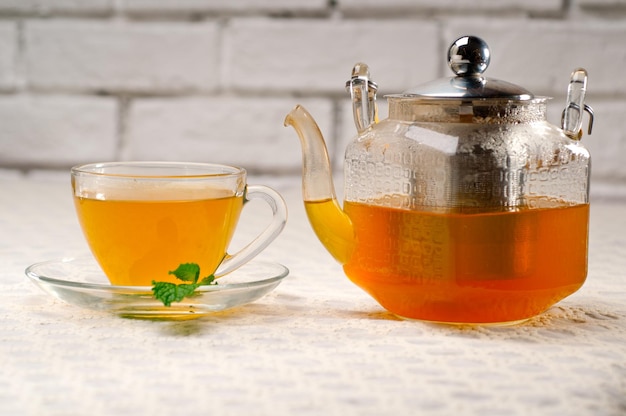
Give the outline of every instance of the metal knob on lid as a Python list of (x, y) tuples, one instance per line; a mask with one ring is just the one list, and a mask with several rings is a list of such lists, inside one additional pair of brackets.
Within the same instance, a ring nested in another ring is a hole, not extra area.
[(448, 51), (448, 65), (457, 76), (472, 76), (482, 74), (488, 67), (490, 60), (490, 51), (486, 42), (479, 38), (474, 36), (465, 36), (456, 40), (450, 47)]

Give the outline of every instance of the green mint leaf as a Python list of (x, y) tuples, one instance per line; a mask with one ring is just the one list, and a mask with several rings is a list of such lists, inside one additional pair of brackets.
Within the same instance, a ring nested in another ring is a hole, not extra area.
[(196, 283), (198, 280), (200, 273), (200, 268), (198, 264), (192, 263), (185, 263), (179, 265), (177, 269), (173, 271), (169, 271), (169, 275), (175, 275), (179, 280)]
[(215, 280), (215, 276), (213, 275), (209, 275), (201, 280), (198, 284), (199, 285), (217, 285), (217, 283)]
[(216, 285), (215, 276), (211, 275), (204, 278), (198, 283), (198, 279), (200, 274), (200, 266), (194, 263), (185, 263), (179, 265), (177, 269), (173, 271), (169, 271), (168, 274), (175, 275), (177, 279), (187, 282), (193, 282), (178, 284), (167, 282), (162, 282), (152, 281), (152, 290), (154, 298), (162, 301), (164, 305), (169, 307), (174, 302), (179, 302), (186, 297), (190, 297), (199, 286), (204, 285)]
[(166, 282), (160, 282), (152, 281), (153, 286), (152, 291), (155, 298), (162, 301), (165, 306), (171, 306), (171, 303), (175, 302), (179, 302), (185, 298), (191, 296), (195, 290), (199, 285), (195, 283), (191, 284), (177, 284)]

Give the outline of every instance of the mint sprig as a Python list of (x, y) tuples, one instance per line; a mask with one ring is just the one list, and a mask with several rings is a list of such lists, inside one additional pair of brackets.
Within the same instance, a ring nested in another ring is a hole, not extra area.
[(191, 282), (178, 284), (167, 282), (152, 281), (152, 290), (154, 298), (162, 301), (164, 305), (169, 307), (174, 302), (179, 302), (185, 298), (192, 296), (194, 292), (199, 286), (206, 285), (216, 285), (215, 276), (212, 274), (199, 281), (200, 271), (199, 265), (195, 263), (184, 263), (179, 265), (177, 269), (167, 273), (173, 275), (178, 279), (184, 282)]

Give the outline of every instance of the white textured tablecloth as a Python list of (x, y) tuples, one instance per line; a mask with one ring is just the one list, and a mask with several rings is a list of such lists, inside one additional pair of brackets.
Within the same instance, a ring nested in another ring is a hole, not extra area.
[[(166, 322), (125, 319), (68, 305), (49, 296), (26, 279), (23, 269), (34, 262), (89, 253), (74, 215), (68, 181), (35, 179), (5, 179), (0, 181), (0, 415), (8, 415), (292, 415), (452, 415), (625, 415), (626, 407), (626, 204), (592, 204), (589, 276), (583, 288), (542, 315), (522, 325), (511, 327), (455, 327), (400, 320), (385, 311), (371, 298), (347, 280), (338, 264), (321, 248), (304, 216), (298, 179), (277, 186), (289, 204), (290, 216), (285, 232), (259, 258), (283, 263), (291, 270), (290, 276), (272, 293), (251, 304), (192, 321)], [(242, 240), (254, 231), (256, 221), (247, 215), (237, 232)]]

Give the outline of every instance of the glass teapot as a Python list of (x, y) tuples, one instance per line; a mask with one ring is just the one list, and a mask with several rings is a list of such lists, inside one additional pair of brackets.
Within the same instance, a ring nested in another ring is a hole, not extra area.
[(584, 111), (589, 113), (588, 133), (592, 133), (593, 111), (584, 102), (588, 74), (582, 68), (572, 72), (566, 104), (560, 129), (546, 121), (546, 97), (537, 97), (520, 86), (482, 76), (490, 61), (490, 52), (484, 40), (468, 35), (455, 41), (448, 50), (448, 63), (456, 76), (431, 82), (388, 97), (389, 118), (377, 121), (376, 84), (370, 79), (367, 64), (357, 64), (346, 86), (351, 94), (358, 135), (346, 149), (344, 170), (345, 185), (343, 209), (336, 199), (325, 142), (312, 116), (299, 105), (288, 114), (284, 124), (294, 126), (303, 148), (303, 197), (308, 218), (320, 241), (341, 265), (348, 277), (392, 313), (405, 318), (450, 323), (515, 323), (537, 315), (581, 287), (587, 276), (590, 155), (580, 143)]

